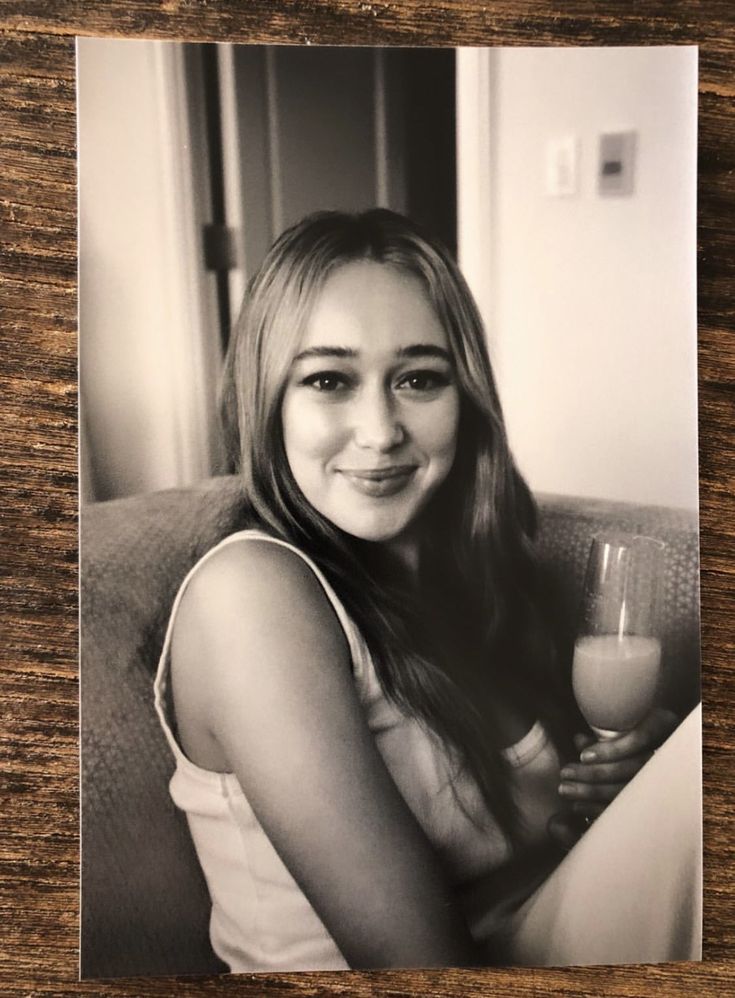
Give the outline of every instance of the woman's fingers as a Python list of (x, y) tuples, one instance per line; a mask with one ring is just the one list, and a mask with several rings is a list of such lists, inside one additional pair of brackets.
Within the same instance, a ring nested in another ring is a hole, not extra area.
[(609, 783), (626, 782), (636, 775), (653, 753), (647, 752), (640, 755), (613, 762), (589, 763), (570, 763), (561, 770), (560, 777), (563, 785), (567, 781), (589, 783)]
[(652, 754), (651, 752), (631, 758), (627, 758), (618, 762), (589, 764), (579, 763), (570, 764), (561, 769), (559, 792), (561, 797), (568, 800), (600, 801), (609, 803), (632, 778), (636, 775)]
[[(566, 764), (560, 772), (559, 796), (570, 805), (570, 810), (578, 820), (590, 821), (596, 818), (642, 768), (656, 749), (671, 733), (678, 723), (676, 716), (668, 710), (656, 708), (634, 729), (614, 739), (595, 742), (587, 735), (579, 734), (574, 737), (575, 746), (580, 755), (580, 761)], [(549, 827), (550, 833), (563, 845), (575, 831), (579, 834), (579, 826), (572, 821), (569, 829)]]
[(656, 707), (632, 730), (616, 738), (598, 742), (582, 750), (580, 758), (583, 763), (602, 762), (614, 762), (633, 756), (644, 754), (659, 747), (672, 732), (678, 723), (678, 718), (671, 711)]
[(627, 781), (615, 783), (599, 783), (565, 782), (560, 785), (559, 794), (563, 799), (590, 802), (599, 802), (606, 804), (613, 800), (624, 787)]

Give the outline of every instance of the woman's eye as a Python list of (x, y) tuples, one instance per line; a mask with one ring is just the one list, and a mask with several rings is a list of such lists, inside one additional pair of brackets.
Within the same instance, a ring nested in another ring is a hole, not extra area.
[(317, 372), (302, 379), (301, 384), (313, 388), (319, 392), (332, 393), (344, 390), (349, 387), (349, 380), (345, 375), (340, 372), (334, 371), (326, 371), (324, 372)]
[(426, 392), (435, 391), (450, 384), (450, 376), (442, 372), (433, 370), (410, 371), (401, 377), (397, 386), (400, 389), (406, 389), (418, 392)]

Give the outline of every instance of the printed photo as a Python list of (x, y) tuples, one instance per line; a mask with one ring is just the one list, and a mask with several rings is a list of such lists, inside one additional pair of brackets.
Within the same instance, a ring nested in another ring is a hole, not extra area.
[(244, 45), (78, 38), (81, 607), (81, 977), (436, 967), (559, 966), (701, 959), (701, 783), (696, 340), (696, 205), (697, 50), (693, 47), (436, 49)]

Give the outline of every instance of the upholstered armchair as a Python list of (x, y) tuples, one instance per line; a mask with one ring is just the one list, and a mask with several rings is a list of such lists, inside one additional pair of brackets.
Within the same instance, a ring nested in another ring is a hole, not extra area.
[[(170, 607), (186, 572), (207, 549), (238, 527), (243, 505), (237, 479), (222, 477), (200, 485), (87, 506), (82, 511), (81, 550), (82, 934), (81, 968), (83, 976), (115, 976), (139, 974), (209, 973), (224, 969), (211, 952), (208, 940), (209, 896), (182, 816), (173, 806), (166, 790), (174, 764), (153, 709), (152, 684)], [(591, 537), (595, 532), (615, 529), (648, 534), (666, 541), (663, 699), (683, 716), (699, 699), (698, 541), (695, 518), (681, 511), (592, 500), (540, 496), (539, 548), (568, 621), (574, 621)]]

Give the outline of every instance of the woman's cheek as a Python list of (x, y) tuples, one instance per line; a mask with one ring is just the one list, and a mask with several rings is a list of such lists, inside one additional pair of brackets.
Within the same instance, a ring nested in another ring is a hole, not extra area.
[(459, 419), (459, 402), (455, 395), (442, 400), (426, 422), (427, 429), (425, 438), (427, 449), (438, 456), (441, 455), (447, 458), (453, 457), (456, 448)]
[(284, 408), (284, 432), (287, 451), (304, 456), (315, 457), (322, 456), (327, 457), (332, 450), (338, 446), (343, 434), (339, 413), (332, 411), (336, 408), (319, 401), (303, 400), (295, 400)]

